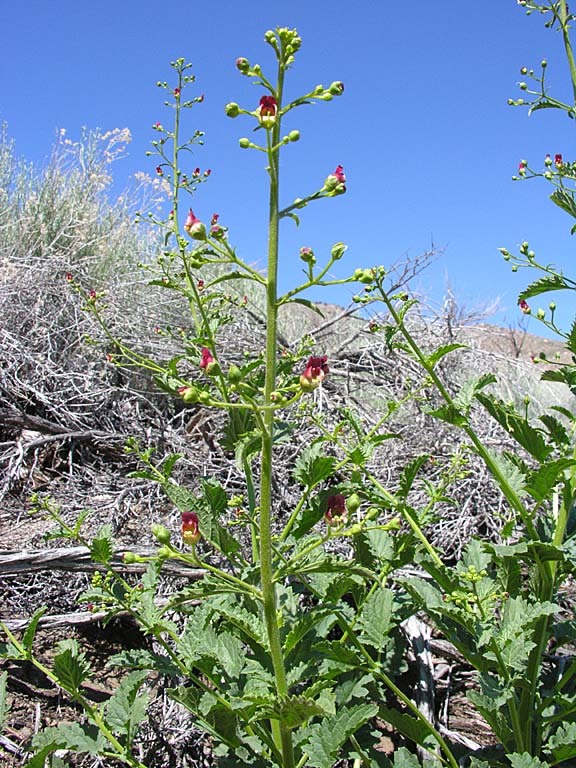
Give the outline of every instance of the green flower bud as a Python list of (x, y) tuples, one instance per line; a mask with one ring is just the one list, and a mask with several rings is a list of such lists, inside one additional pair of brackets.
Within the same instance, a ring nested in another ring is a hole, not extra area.
[(241, 138), (239, 141), (239, 146), (244, 149), (249, 148), (251, 143), (248, 138)]
[(340, 96), (344, 91), (344, 84), (340, 81), (334, 81), (329, 87), (329, 93), (334, 96)]
[(544, 70), (547, 66), (547, 60), (543, 59), (545, 60), (542, 60), (540, 65)]
[(338, 242), (332, 247), (331, 252), (331, 256), (334, 261), (341, 259), (348, 247), (342, 242)]
[(556, 310), (556, 305), (554, 302), (550, 302), (549, 307), (550, 311), (553, 312)]
[(372, 269), (365, 269), (361, 271), (361, 275), (357, 278), (359, 282), (363, 283), (368, 285), (373, 283), (374, 277)]
[(240, 111), (239, 105), (235, 102), (231, 102), (225, 105), (225, 114), (229, 117), (234, 118), (238, 116)]
[(545, 318), (545, 310), (541, 308), (540, 307), (537, 311), (536, 315), (539, 320), (544, 320)]
[(526, 68), (525, 66), (520, 69), (520, 74), (525, 75), (529, 72), (528, 71), (527, 66)]
[(354, 514), (359, 508), (361, 504), (361, 500), (358, 494), (354, 493), (347, 498), (346, 502), (346, 506), (350, 514)]
[(229, 366), (228, 375), (228, 379), (230, 383), (236, 384), (240, 382), (242, 378), (242, 373), (240, 368), (237, 365), (233, 364)]
[(133, 564), (137, 562), (137, 557), (134, 552), (128, 551), (123, 554), (123, 562), (126, 564)]
[(239, 57), (236, 61), (236, 66), (239, 71), (243, 74), (247, 73), (250, 67), (249, 61), (243, 57)]
[(293, 130), (289, 132), (288, 137), (289, 141), (293, 142), (297, 142), (300, 138), (300, 132), (297, 130)]
[(169, 530), (164, 526), (160, 524), (152, 524), (151, 531), (154, 536), (159, 543), (166, 545), (170, 543), (171, 534)]
[(199, 393), (199, 395), (198, 400), (203, 404), (209, 404), (211, 400), (211, 398), (210, 393), (206, 391), (203, 391)]
[(171, 557), (172, 555), (172, 550), (167, 546), (163, 546), (158, 549), (157, 556), (162, 559), (166, 559)]
[(520, 82), (519, 84), (519, 88), (524, 91), (527, 90), (527, 84), (524, 82)]

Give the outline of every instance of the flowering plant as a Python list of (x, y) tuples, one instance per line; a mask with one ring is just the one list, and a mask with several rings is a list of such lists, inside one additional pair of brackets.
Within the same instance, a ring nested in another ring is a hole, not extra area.
[[(552, 646), (576, 640), (573, 620), (560, 621), (559, 588), (574, 574), (576, 486), (573, 434), (576, 417), (566, 409), (541, 415), (539, 424), (489, 392), (496, 377), (482, 374), (454, 391), (442, 377), (442, 362), (462, 346), (452, 343), (427, 351), (416, 340), (409, 318), (416, 301), (394, 288), (384, 267), (358, 268), (347, 278), (331, 279), (328, 273), (347, 248), (338, 241), (320, 268), (310, 246), (300, 248), (305, 279), (282, 295), (278, 290), (279, 222), (317, 201), (346, 193), (345, 169), (338, 164), (316, 191), (282, 208), (279, 195), (280, 153), (301, 136), (295, 128), (285, 133), (282, 124), (300, 105), (342, 96), (344, 84), (319, 85), (292, 101), (285, 100), (285, 78), (302, 43), (295, 30), (280, 28), (264, 35), (277, 60), (274, 80), (243, 57), (236, 60), (237, 70), (265, 91), (254, 110), (229, 102), (225, 114), (254, 121), (262, 144), (241, 137), (240, 147), (265, 154), (269, 188), (268, 260), (265, 275), (239, 257), (216, 213), (207, 227), (190, 208), (184, 219), (181, 194), (195, 191), (208, 172), (182, 173), (183, 152), (203, 138), (199, 130), (183, 145), (179, 134), (182, 112), (203, 98), (184, 99), (194, 79), (183, 58), (173, 63), (177, 85), (160, 84), (173, 96), (174, 128), (155, 123), (158, 172), (172, 187), (172, 209), (166, 219), (150, 218), (162, 230), (164, 246), (152, 284), (183, 298), (190, 310), (191, 326), (180, 335), (184, 351), (166, 364), (129, 347), (111, 333), (101, 295), (73, 283), (106, 336), (115, 366), (140, 366), (185, 407), (217, 409), (226, 416), (226, 438), (244, 475), (242, 493), (232, 496), (217, 478), (202, 477), (194, 489), (178, 485), (173, 476), (179, 455), (155, 464), (153, 452), (131, 442), (127, 448), (143, 463), (138, 475), (157, 482), (180, 513), (179, 537), (159, 523), (152, 527), (158, 550), (148, 558), (127, 552), (125, 562), (147, 568), (137, 586), (112, 567), (113, 541), (108, 529), (89, 542), (44, 498), (37, 503), (59, 523), (59, 535), (81, 540), (102, 568), (83, 599), (114, 613), (128, 611), (154, 643), (151, 648), (119, 653), (113, 662), (131, 670), (108, 702), (95, 707), (82, 692), (90, 667), (74, 642), (59, 646), (51, 671), (36, 661), (32, 648), (39, 612), (20, 640), (6, 628), (5, 655), (34, 662), (82, 707), (87, 722), (46, 729), (35, 736), (31, 768), (60, 748), (107, 756), (136, 768), (145, 768), (134, 744), (138, 726), (146, 716), (148, 672), (168, 679), (167, 696), (193, 714), (195, 721), (211, 738), (215, 756), (225, 765), (328, 768), (344, 758), (358, 765), (412, 768), (422, 760), (452, 766), (533, 768), (569, 764), (576, 756), (575, 662), (566, 667), (547, 655)], [(289, 303), (311, 304), (301, 294), (310, 287), (355, 283), (359, 307), (380, 301), (387, 313), (368, 328), (414, 362), (423, 375), (368, 428), (350, 408), (342, 409), (334, 425), (325, 422), (317, 396), (333, 379), (326, 353), (309, 347), (279, 350), (278, 312)], [(425, 533), (462, 474), (462, 461), (452, 456), (432, 482), (423, 474), (430, 457), (425, 453), (408, 461), (394, 485), (375, 475), (371, 458), (397, 434), (384, 430), (392, 415), (407, 401), (417, 402), (431, 417), (464, 433), (469, 448), (489, 471), (503, 499), (505, 514), (498, 542), (472, 540), (454, 565)], [(495, 748), (486, 761), (479, 745), (459, 745), (429, 711), (426, 715), (401, 677), (407, 668), (406, 622), (420, 612), (450, 641), (454, 650), (476, 671), (478, 687), (470, 697), (493, 731)], [(243, 359), (230, 359), (221, 335), (240, 303), (221, 290), (228, 281), (247, 281), (265, 294), (265, 349)], [(301, 415), (315, 426), (317, 436), (299, 452), (291, 475), (299, 497), (285, 514), (275, 492), (275, 460), (283, 436), (294, 434)], [(545, 269), (546, 277), (520, 294), (520, 310), (528, 311), (527, 299), (553, 287), (576, 288), (568, 279), (540, 265), (523, 244), (520, 258), (503, 251), (514, 264)], [(497, 454), (477, 436), (472, 416), (480, 406), (507, 432), (516, 449)], [(202, 579), (172, 593), (162, 605), (155, 599), (163, 567), (172, 560), (188, 566)], [(384, 721), (418, 751), (400, 748), (389, 758), (379, 751)], [(576, 205), (565, 184), (573, 168), (557, 155), (553, 177), (566, 208)], [(564, 2), (522, 5), (551, 13), (567, 37), (568, 14)], [(565, 365), (544, 374), (575, 388), (574, 365)], [(412, 489), (419, 480), (426, 492), (415, 505)], [(574, 331), (565, 336), (570, 351), (576, 355)], [(520, 163), (520, 176), (531, 175), (527, 162)]]

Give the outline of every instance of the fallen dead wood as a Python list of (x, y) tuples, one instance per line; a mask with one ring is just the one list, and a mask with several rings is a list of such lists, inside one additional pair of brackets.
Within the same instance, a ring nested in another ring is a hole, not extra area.
[[(29, 551), (7, 552), (0, 554), (0, 578), (12, 575), (20, 575), (43, 570), (59, 570), (77, 572), (92, 572), (101, 570), (105, 567), (91, 560), (89, 549), (80, 545), (76, 547)], [(151, 558), (155, 556), (155, 550), (151, 549), (146, 550), (120, 549), (115, 552), (110, 565), (116, 570), (128, 573), (143, 573), (146, 569), (146, 562), (126, 564), (123, 560), (124, 553), (128, 551), (134, 552), (137, 556)], [(203, 577), (204, 571), (173, 560), (166, 560), (163, 566), (163, 572), (173, 576), (183, 576), (190, 579), (199, 579)]]

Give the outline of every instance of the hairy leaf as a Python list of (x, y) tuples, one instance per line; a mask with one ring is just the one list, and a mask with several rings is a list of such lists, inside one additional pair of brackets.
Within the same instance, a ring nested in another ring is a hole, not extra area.
[(476, 398), (487, 410), (494, 419), (527, 451), (539, 461), (544, 461), (553, 449), (546, 442), (540, 430), (536, 429), (529, 424), (528, 420), (523, 417), (511, 406), (492, 396), (477, 392)]
[(73, 640), (59, 642), (59, 652), (55, 655), (53, 663), (53, 670), (61, 686), (72, 693), (77, 693), (81, 685), (88, 677), (90, 673), (90, 665), (86, 658), (84, 652), (80, 652), (77, 642)]
[(360, 639), (379, 651), (383, 646), (393, 623), (393, 602), (394, 596), (391, 589), (385, 588), (377, 590), (370, 595), (362, 606), (357, 621), (357, 625), (361, 632)]
[(147, 671), (135, 671), (129, 673), (122, 681), (105, 705), (106, 720), (114, 733), (121, 736), (125, 736), (128, 744), (132, 743), (137, 727), (145, 718), (149, 699), (148, 695), (141, 695), (139, 691), (147, 676)]
[(311, 488), (329, 477), (332, 473), (336, 460), (334, 456), (326, 456), (323, 452), (323, 448), (322, 444), (316, 444), (302, 450), (296, 461), (293, 475), (295, 480), (302, 485)]
[(560, 275), (555, 274), (540, 278), (525, 288), (518, 296), (518, 301), (526, 300), (541, 294), (553, 291), (570, 288), (569, 287), (564, 278)]
[(327, 718), (304, 729), (302, 734), (304, 738), (303, 748), (308, 755), (307, 765), (311, 768), (331, 768), (338, 758), (340, 749), (347, 739), (363, 725), (378, 713), (378, 707), (373, 704), (360, 704), (350, 707), (341, 709), (335, 716)]

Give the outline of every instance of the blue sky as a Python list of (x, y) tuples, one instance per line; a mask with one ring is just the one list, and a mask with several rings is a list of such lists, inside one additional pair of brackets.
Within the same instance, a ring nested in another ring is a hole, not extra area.
[[(528, 118), (525, 110), (508, 107), (507, 98), (519, 96), (520, 66), (537, 67), (542, 58), (549, 60), (548, 80), (559, 99), (570, 94), (559, 33), (544, 29), (541, 17), (527, 17), (514, 0), (457, 3), (315, 0), (196, 3), (119, 0), (115, 3), (89, 3), (66, 0), (23, 0), (3, 8), (3, 54), (0, 60), (0, 121), (5, 121), (20, 157), (39, 163), (45, 162), (60, 127), (74, 140), (84, 126), (106, 130), (127, 127), (133, 135), (128, 157), (114, 165), (117, 188), (124, 187), (136, 171), (154, 172), (155, 161), (144, 156), (153, 138), (152, 123), (170, 119), (155, 81), (172, 77), (169, 62), (182, 55), (193, 62), (198, 94), (205, 93), (205, 102), (187, 113), (188, 126), (206, 131), (205, 144), (192, 158), (192, 167), (210, 168), (213, 174), (192, 203), (196, 214), (206, 220), (217, 210), (239, 250), (249, 261), (264, 263), (267, 183), (261, 154), (239, 150), (237, 141), (253, 129), (247, 118), (227, 119), (222, 106), (231, 100), (252, 109), (262, 94), (235, 70), (234, 60), (241, 55), (273, 72), (272, 54), (262, 40), (265, 30), (277, 26), (297, 27), (304, 43), (287, 82), (287, 97), (296, 97), (318, 83), (345, 82), (343, 97), (295, 111), (284, 128), (299, 128), (303, 138), (284, 152), (284, 204), (318, 188), (336, 165), (343, 164), (348, 180), (348, 194), (310, 206), (303, 214), (300, 231), (286, 221), (281, 280), (286, 287), (299, 277), (298, 246), (313, 246), (319, 258), (334, 241), (345, 241), (350, 249), (334, 274), (342, 276), (358, 267), (393, 263), (407, 255), (416, 256), (434, 243), (443, 252), (415, 285), (437, 307), (449, 284), (459, 302), (471, 309), (500, 300), (500, 310), (490, 321), (515, 326), (519, 318), (515, 296), (527, 281), (527, 274), (512, 275), (496, 249), (528, 240), (542, 260), (572, 268), (571, 220), (546, 199), (552, 190), (541, 179), (517, 184), (510, 179), (522, 157), (538, 168), (547, 152), (572, 157), (570, 140), (575, 126), (564, 115), (547, 109)], [(347, 304), (353, 290), (347, 287), (317, 298)], [(572, 307), (563, 307), (560, 317), (568, 324)], [(540, 326), (532, 319), (528, 328), (537, 333)]]

